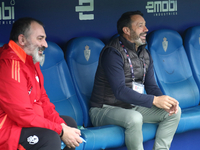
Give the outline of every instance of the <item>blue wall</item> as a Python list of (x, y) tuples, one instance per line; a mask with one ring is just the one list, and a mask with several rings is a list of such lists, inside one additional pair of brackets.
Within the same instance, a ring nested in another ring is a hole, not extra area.
[(13, 22), (19, 18), (27, 16), (35, 18), (41, 20), (45, 24), (45, 28), (47, 36), (47, 40), (55, 42), (61, 46), (64, 46), (66, 42), (75, 37), (84, 36), (91, 36), (99, 38), (104, 42), (107, 42), (113, 35), (117, 33), (116, 27), (116, 23), (123, 12), (134, 10), (139, 10), (144, 13), (144, 17), (147, 23), (147, 27), (150, 32), (157, 29), (166, 28), (173, 29), (177, 31), (181, 34), (189, 27), (196, 25), (200, 25), (199, 11), (200, 1), (198, 0), (0, 0), (0, 42), (7, 43), (9, 39), (9, 35)]

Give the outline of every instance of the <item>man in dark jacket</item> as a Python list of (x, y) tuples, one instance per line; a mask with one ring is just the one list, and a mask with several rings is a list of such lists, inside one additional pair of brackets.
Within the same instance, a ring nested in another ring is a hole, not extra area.
[[(181, 112), (178, 101), (171, 97), (163, 95), (156, 83), (154, 78), (153, 63), (152, 59), (149, 53), (145, 48), (146, 40), (146, 36), (148, 31), (143, 15), (140, 11), (134, 11), (132, 12), (127, 12), (122, 15), (117, 24), (118, 32), (120, 36), (114, 39), (104, 47), (100, 55), (99, 62), (97, 70), (92, 94), (90, 102), (91, 107), (90, 112), (91, 120), (94, 126), (99, 126), (112, 124), (121, 126), (125, 128), (125, 142), (128, 150), (143, 150), (142, 123), (159, 123), (154, 146), (154, 150), (164, 149), (168, 150), (178, 125), (180, 118)], [(144, 94), (146, 90), (146, 94)]]

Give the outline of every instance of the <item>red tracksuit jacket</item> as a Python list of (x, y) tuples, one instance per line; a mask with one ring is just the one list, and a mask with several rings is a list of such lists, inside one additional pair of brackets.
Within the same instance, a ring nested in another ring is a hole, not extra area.
[(9, 43), (4, 45), (0, 50), (0, 150), (17, 150), (22, 127), (36, 127), (47, 128), (53, 130), (59, 134), (61, 133), (62, 128), (60, 124), (65, 122), (64, 121), (55, 110), (55, 106), (51, 103), (48, 97), (44, 88), (43, 81), (43, 76), (40, 69), (39, 63), (34, 64), (31, 56), (27, 55), (15, 42), (9, 40)]

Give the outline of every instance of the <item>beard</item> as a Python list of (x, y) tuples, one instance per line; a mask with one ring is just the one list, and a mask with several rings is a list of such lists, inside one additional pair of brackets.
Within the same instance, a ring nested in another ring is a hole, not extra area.
[(146, 44), (146, 40), (145, 39), (141, 39), (140, 36), (142, 36), (146, 34), (146, 32), (141, 33), (138, 35), (136, 34), (134, 30), (130, 29), (130, 36), (131, 40), (133, 40), (138, 47), (142, 45)]
[[(34, 64), (38, 62), (42, 62), (44, 58), (42, 57), (44, 57), (43, 54), (44, 56), (43, 52), (45, 48), (46, 47), (37, 47), (37, 49), (36, 47), (32, 56)], [(42, 54), (39, 54), (38, 51), (42, 51)]]
[[(24, 49), (26, 53), (27, 54), (31, 56), (32, 56), (34, 64), (38, 62), (39, 62), (43, 61), (44, 57), (43, 59), (44, 55), (43, 57), (43, 51), (45, 50), (45, 47), (44, 46), (40, 47), (38, 47), (38, 46), (33, 44), (30, 42), (28, 42), (24, 47)], [(42, 52), (42, 53), (39, 53), (39, 51)]]

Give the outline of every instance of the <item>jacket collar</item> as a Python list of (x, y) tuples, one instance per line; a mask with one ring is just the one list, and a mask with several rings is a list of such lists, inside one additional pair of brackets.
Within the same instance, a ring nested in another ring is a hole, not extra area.
[(119, 37), (119, 38), (124, 45), (125, 46), (129, 49), (132, 50), (136, 51), (135, 48), (135, 43), (132, 43), (122, 36)]
[(145, 49), (145, 48), (147, 44), (146, 44), (139, 46), (137, 52), (135, 48), (135, 43), (132, 43), (122, 36), (119, 36), (119, 38), (124, 45), (125, 46), (129, 49), (133, 51), (138, 54), (144, 49)]
[(25, 64), (26, 56), (27, 56), (24, 50), (18, 45), (13, 41), (11, 39), (8, 44), (17, 55)]

